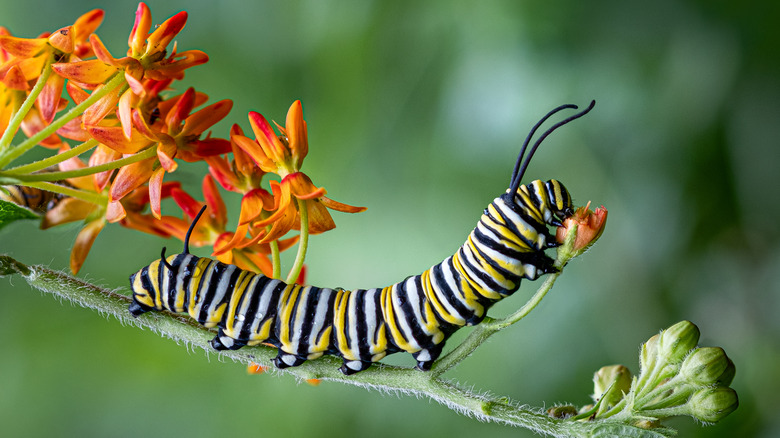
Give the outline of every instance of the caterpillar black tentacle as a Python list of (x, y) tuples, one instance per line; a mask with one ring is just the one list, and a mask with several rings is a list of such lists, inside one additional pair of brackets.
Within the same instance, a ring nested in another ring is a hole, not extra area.
[(342, 373), (349, 375), (364, 370), (387, 355), (404, 351), (412, 354), (420, 370), (428, 370), (441, 353), (446, 340), (460, 327), (480, 323), (491, 305), (515, 292), (523, 279), (534, 280), (543, 275), (557, 271), (553, 260), (543, 250), (557, 245), (549, 229), (574, 213), (568, 190), (557, 180), (536, 180), (521, 186), (520, 181), (541, 140), (559, 127), (587, 113), (594, 106), (592, 102), (588, 108), (554, 125), (538, 139), (523, 162), (525, 151), (537, 128), (554, 113), (577, 106), (565, 104), (548, 113), (532, 130), (525, 142), (514, 169), (509, 190), (495, 199), (485, 210), (477, 225), (456, 253), (421, 274), (384, 288), (349, 290), (290, 284), (213, 260), (192, 255), (188, 247), (189, 237), (203, 209), (193, 222), (186, 236), (183, 253), (156, 260), (130, 277), (133, 293), (130, 314), (137, 316), (147, 311), (165, 309), (177, 313), (186, 312), (205, 327), (219, 329), (210, 345), (217, 350), (236, 349), (263, 343), (277, 346), (279, 355), (272, 362), (279, 368), (296, 366), (326, 354), (343, 357)]

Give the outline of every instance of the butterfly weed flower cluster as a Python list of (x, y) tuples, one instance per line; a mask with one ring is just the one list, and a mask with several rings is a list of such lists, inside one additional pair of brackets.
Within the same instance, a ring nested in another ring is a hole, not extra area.
[[(364, 210), (331, 200), (299, 170), (308, 150), (306, 127), (300, 102), (292, 104), (285, 127), (277, 134), (261, 114), (251, 112), (249, 119), (258, 140), (249, 139), (236, 124), (225, 138), (211, 135), (210, 129), (229, 114), (233, 101), (226, 99), (211, 103), (207, 95), (190, 87), (179, 93), (186, 69), (206, 63), (209, 57), (200, 50), (178, 51), (174, 39), (186, 24), (187, 12), (178, 13), (155, 28), (149, 8), (140, 2), (129, 38), (126, 57), (114, 57), (95, 33), (105, 15), (98, 9), (79, 17), (74, 24), (31, 39), (12, 36), (6, 28), (0, 28), (0, 178), (3, 199), (43, 211), (42, 229), (73, 221), (84, 221), (71, 252), (70, 270), (77, 274), (101, 229), (111, 223), (166, 237), (182, 237), (201, 205), (209, 205), (208, 214), (193, 235), (193, 245), (211, 245), (218, 260), (272, 276), (275, 268), (271, 255), (290, 247), (296, 238), (281, 239), (292, 229), (302, 229), (301, 236), (326, 231), (335, 226), (326, 208), (351, 212)], [(205, 161), (210, 169), (203, 181), (203, 202), (197, 201), (172, 176), (180, 165)], [(215, 180), (223, 189), (244, 194), (238, 225), (228, 223), (227, 212)], [(29, 150), (42, 147), (52, 150), (50, 157), (32, 163), (18, 164)], [(171, 197), (190, 219), (162, 213), (161, 199)], [(261, 186), (266, 173), (279, 175), (281, 182), (270, 181), (270, 192)], [(290, 277), (296, 277), (305, 254), (301, 254)]]
[[(326, 370), (297, 374), (316, 386), (322, 378), (425, 395), (456, 409), (483, 418), (565, 436), (581, 434), (594, 424), (659, 430), (661, 418), (686, 414), (705, 422), (717, 422), (737, 407), (736, 393), (729, 387), (735, 366), (720, 348), (695, 348), (699, 332), (683, 321), (643, 345), (639, 378), (620, 365), (602, 368), (595, 376), (594, 404), (581, 409), (566, 405), (551, 409), (549, 417), (506, 402), (458, 389), (438, 377), (467, 357), (491, 335), (523, 319), (548, 292), (568, 261), (584, 253), (604, 233), (607, 209), (574, 208), (568, 191), (558, 180), (534, 181), (521, 186), (522, 176), (541, 141), (559, 127), (589, 112), (595, 103), (549, 128), (525, 154), (537, 129), (554, 114), (578, 107), (565, 104), (551, 111), (533, 127), (520, 152), (508, 190), (491, 203), (463, 246), (451, 257), (418, 275), (384, 288), (351, 291), (304, 286), (304, 262), (310, 236), (336, 227), (329, 211), (356, 213), (365, 209), (334, 201), (301, 170), (309, 149), (307, 127), (300, 100), (292, 103), (283, 126), (254, 111), (248, 114), (249, 131), (235, 124), (223, 135), (211, 131), (231, 114), (232, 100), (214, 101), (202, 92), (182, 85), (185, 70), (208, 62), (208, 55), (198, 50), (179, 51), (175, 39), (186, 25), (187, 12), (180, 12), (154, 27), (149, 7), (140, 2), (123, 58), (110, 53), (96, 33), (105, 15), (101, 10), (89, 11), (69, 26), (31, 38), (16, 37), (0, 26), (0, 227), (17, 218), (41, 216), (41, 229), (79, 220), (83, 224), (71, 251), (70, 270), (79, 272), (97, 236), (109, 223), (184, 242), (182, 253), (158, 259), (132, 276), (133, 297), (129, 309), (134, 317), (153, 309), (190, 313), (202, 326), (219, 330), (210, 346), (224, 351), (262, 343), (279, 348), (278, 357), (267, 360), (280, 368), (297, 367), (324, 354), (342, 357), (341, 376)], [(98, 300), (75, 298), (87, 290), (77, 279), (19, 263), (4, 255), (0, 260), (0, 276), (18, 272), (38, 288), (45, 280), (65, 289), (76, 282), (71, 300), (114, 314), (99, 301), (122, 302), (127, 316), (127, 299), (104, 291)], [(520, 280), (541, 278), (546, 280), (524, 306), (506, 318), (494, 319), (486, 315), (488, 307), (519, 289)], [(178, 167), (200, 162), (209, 166), (198, 193), (189, 193), (176, 178)], [(411, 352), (424, 372), (371, 366), (388, 353)], [(441, 357), (446, 338), (465, 325), (477, 325), (462, 342)], [(240, 212), (229, 220), (223, 190), (241, 195)], [(297, 255), (286, 275), (282, 274), (279, 252), (297, 246)], [(189, 245), (211, 247), (213, 260), (189, 255)], [(42, 148), (50, 150), (48, 157), (32, 162), (27, 153)], [(260, 373), (268, 367), (251, 356), (250, 373)], [(181, 211), (172, 212), (163, 210), (163, 199), (171, 199)], [(557, 247), (556, 259), (545, 252)]]

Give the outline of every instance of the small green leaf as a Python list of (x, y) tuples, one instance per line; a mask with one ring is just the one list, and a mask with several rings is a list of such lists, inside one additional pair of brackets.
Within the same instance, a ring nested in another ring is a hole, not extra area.
[(17, 220), (24, 219), (38, 219), (41, 217), (30, 210), (8, 201), (0, 200), (0, 229), (1, 229), (8, 224)]

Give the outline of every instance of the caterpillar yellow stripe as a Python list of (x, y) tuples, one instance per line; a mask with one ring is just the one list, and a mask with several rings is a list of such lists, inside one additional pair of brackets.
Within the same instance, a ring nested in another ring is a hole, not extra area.
[(557, 180), (536, 180), (520, 186), (520, 180), (534, 152), (544, 138), (556, 128), (587, 113), (594, 106), (594, 101), (588, 108), (558, 123), (544, 133), (520, 165), (531, 137), (543, 122), (558, 111), (576, 106), (564, 105), (553, 110), (537, 123), (529, 135), (518, 158), (508, 190), (494, 200), (484, 211), (477, 225), (455, 254), (420, 274), (383, 288), (349, 290), (290, 284), (213, 260), (189, 254), (186, 238), (184, 252), (154, 261), (130, 277), (134, 299), (128, 311), (135, 316), (151, 310), (167, 310), (178, 313), (185, 312), (204, 326), (219, 328), (210, 345), (217, 350), (234, 349), (266, 343), (279, 349), (273, 364), (280, 368), (296, 366), (324, 355), (334, 355), (343, 358), (342, 372), (348, 375), (364, 370), (387, 355), (399, 352), (412, 353), (420, 370), (428, 370), (439, 356), (449, 336), (461, 327), (479, 323), (493, 304), (515, 292), (523, 279), (533, 280), (542, 275), (556, 271), (552, 259), (543, 251), (557, 245), (549, 227), (561, 225), (561, 221), (573, 214), (572, 200), (567, 189)]

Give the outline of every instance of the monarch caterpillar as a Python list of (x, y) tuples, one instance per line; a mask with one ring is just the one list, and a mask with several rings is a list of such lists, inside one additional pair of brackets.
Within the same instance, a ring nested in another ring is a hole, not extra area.
[(347, 375), (362, 371), (388, 354), (404, 351), (412, 354), (420, 370), (428, 370), (441, 353), (446, 339), (460, 327), (480, 323), (489, 307), (517, 290), (523, 278), (533, 280), (544, 274), (556, 272), (553, 261), (543, 250), (557, 246), (548, 226), (561, 226), (561, 220), (574, 214), (568, 190), (557, 180), (536, 180), (521, 186), (520, 181), (534, 153), (543, 140), (557, 128), (588, 113), (596, 103), (592, 101), (588, 108), (557, 123), (541, 135), (523, 160), (527, 148), (537, 129), (553, 114), (576, 105), (563, 105), (552, 110), (533, 127), (525, 141), (514, 168), (509, 189), (486, 208), (477, 225), (456, 253), (421, 274), (384, 288), (349, 290), (290, 284), (213, 260), (191, 255), (188, 246), (189, 236), (206, 207), (195, 218), (185, 238), (183, 252), (166, 258), (164, 247), (161, 257), (131, 276), (133, 300), (128, 309), (134, 317), (151, 310), (165, 309), (177, 313), (186, 312), (205, 327), (219, 329), (210, 346), (218, 350), (233, 349), (265, 343), (277, 346), (278, 354), (272, 363), (279, 368), (293, 367), (326, 354), (343, 357), (342, 372)]

